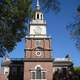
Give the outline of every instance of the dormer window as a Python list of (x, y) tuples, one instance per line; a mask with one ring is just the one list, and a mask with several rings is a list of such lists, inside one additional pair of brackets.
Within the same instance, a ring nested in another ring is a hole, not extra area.
[(37, 14), (37, 19), (39, 19), (39, 14)]

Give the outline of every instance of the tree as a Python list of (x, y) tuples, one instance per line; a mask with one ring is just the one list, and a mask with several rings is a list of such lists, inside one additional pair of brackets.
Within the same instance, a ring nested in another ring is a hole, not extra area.
[(55, 72), (53, 76), (53, 80), (72, 80), (72, 75), (71, 71), (68, 71), (68, 69), (64, 68), (60, 69), (59, 71), (59, 69)]
[(71, 65), (67, 65), (69, 66), (66, 68), (57, 69), (54, 73), (53, 76), (53, 80), (73, 80), (72, 77), (74, 68), (73, 67), (73, 63), (69, 64)]
[[(28, 31), (27, 30), (28, 25), (27, 25), (25, 26), (24, 27), (25, 20), (27, 24), (29, 23), (28, 22), (30, 19), (32, 15), (33, 11), (31, 7), (33, 7), (30, 5), (32, 5), (34, 1), (30, 0), (0, 0), (0, 55), (2, 58), (5, 54), (6, 56), (6, 53), (9, 53), (16, 47), (17, 43), (21, 41), (25, 36)], [(42, 4), (43, 10), (47, 11), (48, 10), (53, 10), (55, 12), (59, 10), (59, 4), (58, 0), (40, 0)]]
[(8, 53), (12, 51), (17, 44), (17, 42), (21, 41), (21, 39), (25, 36), (25, 32), (26, 28), (27, 27), (23, 26), (23, 22), (26, 16), (26, 18), (29, 18), (31, 9), (31, 0), (22, 0), (24, 1), (20, 0), (1, 0), (0, 3), (0, 55), (2, 56), (6, 54), (7, 51)]
[(72, 24), (68, 25), (68, 29), (70, 33), (70, 34), (72, 37), (72, 38), (75, 42), (75, 44), (78, 50), (80, 50), (80, 4), (77, 9), (77, 15), (74, 22)]
[(73, 67), (73, 69), (71, 68), (63, 68), (59, 70), (59, 69), (55, 72), (53, 76), (53, 80), (80, 80), (80, 68), (79, 67), (77, 68)]
[(73, 80), (80, 80), (80, 67), (74, 67), (73, 70)]

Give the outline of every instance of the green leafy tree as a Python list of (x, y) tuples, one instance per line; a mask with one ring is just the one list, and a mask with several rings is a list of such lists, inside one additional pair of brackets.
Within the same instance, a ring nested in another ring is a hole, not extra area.
[(74, 67), (73, 70), (73, 80), (80, 80), (80, 67)]
[(21, 39), (25, 36), (25, 32), (26, 28), (23, 24), (24, 24), (25, 16), (27, 19), (27, 21), (30, 16), (31, 8), (31, 0), (1, 0), (0, 3), (0, 52), (1, 56), (5, 55), (7, 53), (8, 51), (8, 53), (12, 51), (17, 44), (17, 42), (21, 41)]
[[(32, 3), (33, 4), (35, 0), (0, 0), (0, 55), (1, 57), (5, 55), (7, 54), (5, 53), (9, 53), (16, 47), (17, 43), (21, 41), (23, 37), (24, 38), (26, 34), (27, 32), (28, 34), (28, 29), (27, 31), (28, 25), (25, 26), (24, 23), (25, 25), (25, 21), (27, 25), (28, 23), (28, 22), (30, 19), (33, 13), (32, 7)], [(42, 9), (46, 11), (49, 10), (51, 10), (55, 12), (59, 10), (59, 4), (58, 0), (40, 0), (40, 1), (42, 4)]]

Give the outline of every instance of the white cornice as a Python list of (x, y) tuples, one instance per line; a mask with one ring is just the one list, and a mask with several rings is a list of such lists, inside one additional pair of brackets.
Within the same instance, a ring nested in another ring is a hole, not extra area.
[(43, 36), (31, 35), (29, 36), (24, 37), (27, 38), (51, 38), (51, 36), (41, 35)]

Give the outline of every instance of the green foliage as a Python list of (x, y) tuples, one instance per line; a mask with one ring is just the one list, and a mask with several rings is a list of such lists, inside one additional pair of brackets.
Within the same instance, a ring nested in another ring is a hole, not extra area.
[(76, 73), (80, 73), (80, 67), (74, 67), (74, 72)]
[[(2, 0), (0, 3), (0, 51), (2, 57), (3, 53), (2, 55), (3, 52), (7, 51), (8, 53), (12, 51), (15, 47), (17, 44), (17, 42), (21, 41), (21, 39), (25, 36), (26, 32), (25, 33), (27, 26), (22, 25), (24, 24), (25, 17), (27, 21), (30, 17), (31, 9), (31, 5), (32, 1), (30, 0)], [(5, 51), (4, 50), (5, 48)]]

